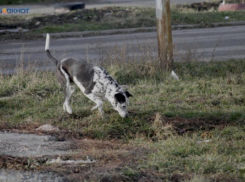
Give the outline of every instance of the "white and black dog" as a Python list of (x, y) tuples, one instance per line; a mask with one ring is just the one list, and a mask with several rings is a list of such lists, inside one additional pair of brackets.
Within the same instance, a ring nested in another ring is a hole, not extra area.
[(49, 34), (47, 34), (46, 39), (45, 51), (49, 59), (57, 66), (56, 75), (59, 82), (64, 88), (65, 92), (65, 101), (62, 108), (70, 114), (72, 114), (72, 110), (69, 104), (70, 97), (74, 91), (74, 82), (86, 96), (91, 100), (97, 104), (90, 110), (98, 109), (101, 115), (103, 116), (103, 99), (106, 98), (111, 104), (115, 110), (119, 113), (121, 117), (126, 117), (128, 113), (127, 111), (127, 107), (129, 103), (129, 99), (128, 98), (133, 96), (129, 92), (124, 90), (117, 82), (117, 81), (110, 76), (106, 71), (106, 70), (101, 67), (94, 66), (84, 61), (80, 61), (70, 58), (64, 59), (59, 61), (51, 55), (49, 50), (50, 38)]

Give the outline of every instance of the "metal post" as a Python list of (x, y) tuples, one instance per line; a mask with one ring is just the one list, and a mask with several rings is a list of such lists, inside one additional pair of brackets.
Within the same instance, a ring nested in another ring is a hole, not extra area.
[(170, 71), (172, 70), (173, 60), (173, 53), (172, 36), (171, 19), (170, 4), (170, 0), (156, 0), (156, 9), (157, 27), (158, 47), (158, 52), (159, 56), (160, 66), (164, 69), (168, 71)]

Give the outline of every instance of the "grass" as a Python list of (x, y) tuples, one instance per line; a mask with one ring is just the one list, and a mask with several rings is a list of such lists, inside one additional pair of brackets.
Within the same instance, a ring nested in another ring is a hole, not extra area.
[[(201, 141), (205, 140), (199, 134), (195, 134), (191, 136), (186, 136), (182, 137), (176, 136), (171, 137), (164, 141), (156, 143), (154, 143), (152, 147), (158, 152), (152, 154), (148, 161), (148, 166), (145, 168), (151, 168), (155, 169), (161, 173), (168, 174), (180, 173), (181, 174), (193, 174), (201, 176), (208, 181), (213, 181), (218, 180), (221, 176), (228, 179), (233, 177), (234, 182), (240, 178), (244, 177), (244, 164), (245, 160), (243, 150), (243, 145), (242, 145), (244, 138), (242, 137), (235, 137), (237, 131), (237, 127), (227, 127), (223, 130), (229, 130), (229, 134), (225, 135), (223, 131), (221, 133), (219, 129), (211, 131), (209, 140), (210, 142), (206, 143)], [(244, 127), (238, 130), (244, 134)]]
[(119, 83), (129, 85), (129, 90), (134, 96), (131, 100), (129, 111), (131, 117), (123, 119), (114, 111), (108, 103), (104, 105), (106, 116), (103, 120), (97, 112), (91, 112), (90, 108), (95, 105), (77, 90), (73, 97), (72, 107), (76, 115), (68, 116), (62, 111), (63, 97), (62, 90), (57, 83), (53, 72), (42, 72), (24, 71), (19, 67), (17, 74), (11, 76), (1, 75), (0, 84), (0, 128), (23, 128), (49, 123), (64, 129), (68, 129), (75, 133), (80, 133), (83, 137), (106, 140), (115, 140), (139, 147), (145, 147), (152, 151), (144, 160), (139, 161), (138, 168), (128, 166), (122, 174), (134, 180), (146, 172), (153, 171), (159, 174), (160, 179), (167, 179), (172, 182), (176, 177), (181, 181), (233, 181), (243, 181), (245, 177), (245, 159), (244, 155), (245, 117), (245, 92), (244, 88), (245, 78), (245, 60), (236, 61), (232, 60), (227, 62), (193, 63), (175, 63), (175, 70), (181, 79), (179, 82), (174, 80), (167, 74), (162, 72), (154, 61), (144, 63), (126, 62), (102, 63), (105, 68), (116, 78)]
[[(131, 105), (132, 117), (128, 119), (121, 119), (117, 113), (113, 112), (108, 104), (105, 105), (105, 109), (109, 117), (101, 122), (101, 118), (93, 116), (92, 112), (88, 111), (94, 104), (78, 92), (75, 93), (73, 105), (74, 111), (80, 115), (88, 127), (86, 128), (77, 128), (78, 131), (88, 133), (89, 136), (105, 139), (116, 136), (123, 139), (125, 134), (130, 134), (133, 138), (137, 132), (141, 132), (147, 135), (151, 135), (153, 131), (149, 128), (153, 121), (151, 119), (158, 112), (162, 113), (167, 119), (177, 117), (186, 118), (184, 119), (214, 120), (227, 123), (238, 123), (245, 118), (243, 113), (245, 100), (243, 86), (245, 80), (243, 71), (245, 67), (244, 61), (237, 62), (231, 61), (220, 66), (220, 63), (203, 63), (175, 64), (175, 70), (180, 76), (181, 82), (174, 81), (164, 74), (159, 72), (155, 66), (132, 64), (128, 63), (130, 68), (125, 72), (125, 68), (121, 66), (116, 66), (108, 67), (108, 71), (117, 79), (119, 83), (130, 85), (130, 91), (137, 96), (130, 101), (135, 104)], [(9, 96), (14, 97), (7, 100), (2, 100), (0, 105), (4, 106), (0, 113), (6, 122), (11, 123), (17, 126), (21, 121), (31, 117), (33, 121), (52, 119), (63, 112), (61, 107), (63, 100), (62, 90), (56, 82), (54, 74), (50, 72), (35, 72), (30, 74), (20, 73), (24, 76), (15, 75), (10, 77), (2, 76), (1, 85), (0, 96), (3, 97)], [(67, 122), (65, 125), (71, 127)], [(46, 108), (51, 108), (47, 111), (46, 112)], [(127, 125), (123, 125), (126, 121)], [(138, 71), (131, 71), (135, 69)], [(110, 123), (114, 125), (105, 124)]]
[[(101, 173), (97, 173), (96, 169), (106, 168), (102, 175), (111, 177), (116, 174), (122, 176), (128, 180), (136, 181), (144, 177), (150, 181), (196, 181), (245, 181), (244, 135), (245, 131), (245, 92), (244, 88), (245, 78), (245, 60), (232, 60), (225, 62), (196, 62), (174, 63), (174, 69), (181, 81), (172, 80), (169, 73), (162, 72), (152, 54), (151, 47), (138, 59), (128, 55), (126, 47), (121, 48), (116, 47), (111, 50), (107, 50), (107, 54), (100, 64), (121, 84), (129, 86), (129, 91), (135, 96), (130, 99), (129, 118), (122, 119), (112, 108), (108, 102), (104, 106), (106, 115), (103, 120), (97, 111), (89, 111), (95, 105), (89, 100), (77, 89), (72, 98), (71, 106), (75, 114), (71, 115), (65, 114), (62, 108), (63, 101), (63, 89), (58, 85), (54, 72), (43, 72), (30, 69), (24, 70), (22, 64), (25, 61), (21, 60), (15, 75), (0, 75), (0, 129), (22, 129), (34, 131), (39, 126), (43, 124), (51, 124), (77, 136), (93, 141), (114, 142), (110, 147), (98, 143), (98, 149), (94, 150), (95, 144), (90, 147), (80, 148), (84, 153), (76, 159), (89, 155), (101, 162), (92, 167), (93, 171), (94, 181), (101, 179)], [(48, 166), (52, 170), (60, 170), (69, 171), (74, 169), (54, 166)], [(109, 173), (105, 165), (110, 160)], [(47, 170), (47, 166), (40, 164), (43, 170)], [(113, 171), (110, 167), (119, 165)], [(80, 166), (79, 171), (86, 170)], [(127, 150), (122, 145), (127, 144)]]

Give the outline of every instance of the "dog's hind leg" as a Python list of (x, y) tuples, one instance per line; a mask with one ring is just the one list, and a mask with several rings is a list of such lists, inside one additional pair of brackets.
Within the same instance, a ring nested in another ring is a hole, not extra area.
[(65, 86), (64, 90), (65, 94), (65, 101), (63, 105), (63, 107), (64, 111), (69, 112), (67, 113), (72, 114), (72, 110), (69, 103), (70, 101), (71, 96), (73, 93), (75, 89), (75, 87), (71, 85), (67, 86), (69, 87)]
[(72, 114), (72, 110), (69, 103), (70, 99), (71, 96), (75, 89), (75, 87), (71, 85), (69, 75), (63, 70), (62, 65), (60, 68), (62, 73), (63, 73), (66, 79), (66, 83), (64, 87), (65, 95), (65, 101), (63, 105), (63, 107), (64, 111), (69, 112), (67, 113)]

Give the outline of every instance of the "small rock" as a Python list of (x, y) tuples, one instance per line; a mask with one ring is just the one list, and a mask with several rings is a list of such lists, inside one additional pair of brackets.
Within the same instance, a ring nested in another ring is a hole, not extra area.
[(36, 26), (40, 25), (41, 22), (36, 22), (35, 24)]
[(36, 130), (45, 131), (53, 131), (57, 132), (61, 130), (60, 129), (49, 124), (44, 124), (46, 125), (43, 125), (36, 129)]

